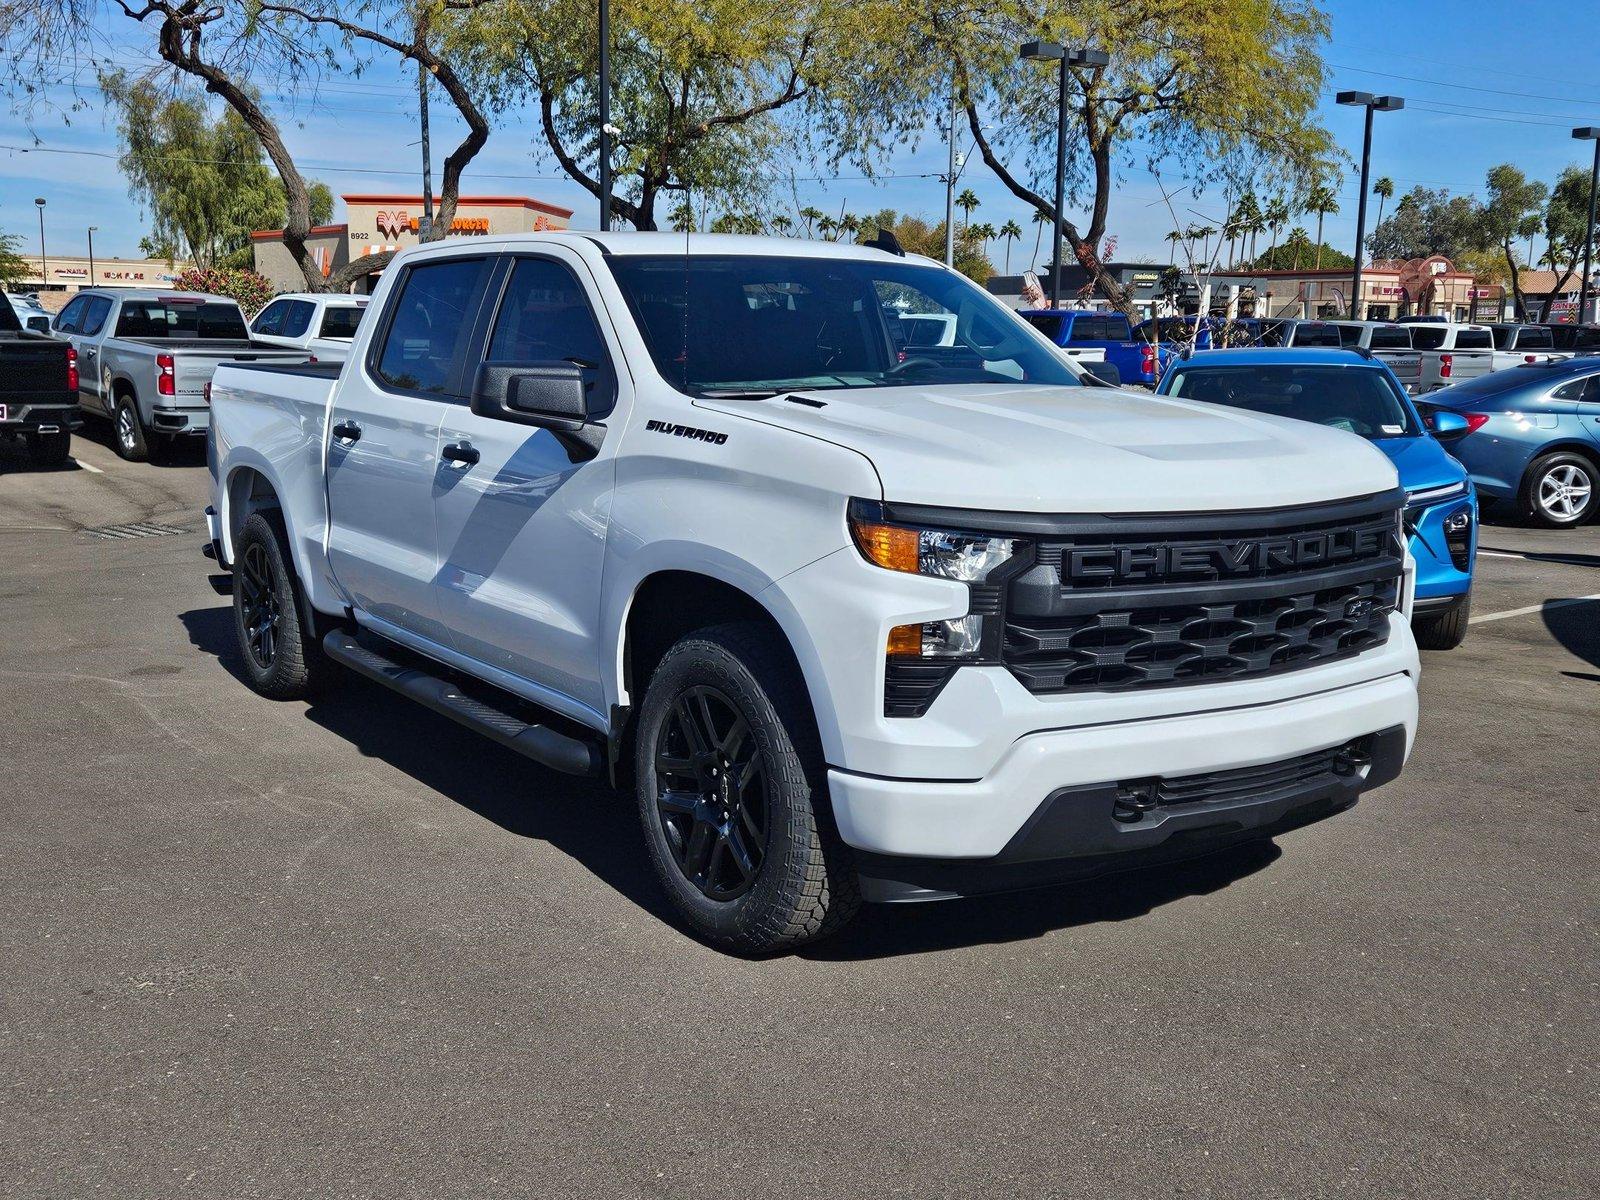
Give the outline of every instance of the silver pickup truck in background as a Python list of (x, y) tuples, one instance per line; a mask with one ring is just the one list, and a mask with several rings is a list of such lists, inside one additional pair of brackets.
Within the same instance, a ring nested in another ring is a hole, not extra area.
[(81, 290), (56, 317), (53, 332), (69, 341), (76, 351), (80, 378), (79, 406), (87, 412), (110, 418), (114, 424), (113, 449), (126, 460), (143, 461), (159, 454), (173, 439), (188, 435), (204, 435), (210, 421), (206, 388), (217, 366), (225, 362), (264, 361), (304, 362), (307, 352), (266, 346), (252, 340), (237, 302), (227, 297), (149, 289)]
[(1493, 372), (1496, 367), (1493, 333), (1488, 325), (1429, 322), (1408, 323), (1414, 348), (1421, 353), (1421, 375), (1415, 394), (1421, 395)]
[(1337, 326), (1343, 348), (1366, 350), (1385, 364), (1408, 393), (1414, 394), (1418, 392), (1422, 376), (1422, 355), (1413, 349), (1411, 326), (1381, 321), (1359, 320), (1338, 320), (1330, 323)]

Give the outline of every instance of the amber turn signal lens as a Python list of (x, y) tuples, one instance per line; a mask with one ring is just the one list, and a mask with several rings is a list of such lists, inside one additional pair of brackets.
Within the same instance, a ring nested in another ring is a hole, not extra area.
[(891, 657), (922, 657), (922, 624), (894, 626), (890, 631), (887, 642), (887, 654)]
[(853, 535), (862, 554), (870, 561), (886, 569), (910, 573), (919, 573), (919, 534), (917, 530), (904, 527), (865, 521), (851, 521)]

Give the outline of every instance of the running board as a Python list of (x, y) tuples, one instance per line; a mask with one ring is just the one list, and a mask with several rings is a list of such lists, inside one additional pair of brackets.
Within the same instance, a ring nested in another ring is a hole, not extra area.
[(323, 647), (329, 658), (412, 699), (441, 714), (549, 768), (569, 774), (599, 776), (605, 762), (599, 746), (559, 732), (544, 725), (524, 723), (520, 718), (465, 694), (453, 684), (422, 669), (393, 660), (361, 643), (346, 630), (336, 629), (324, 636)]

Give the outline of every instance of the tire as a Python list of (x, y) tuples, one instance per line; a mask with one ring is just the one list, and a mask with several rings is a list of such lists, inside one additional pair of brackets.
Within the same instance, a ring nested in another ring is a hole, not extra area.
[(114, 400), (111, 416), (113, 450), (123, 459), (133, 462), (144, 462), (150, 459), (149, 441), (138, 414), (137, 406), (132, 397), (123, 393)]
[(302, 614), (300, 587), (288, 559), (288, 538), (279, 513), (268, 510), (250, 514), (235, 541), (233, 604), (235, 633), (247, 680), (254, 691), (274, 700), (299, 700), (315, 693), (325, 682), (332, 665), (325, 657), (315, 629), (306, 629)]
[(777, 635), (758, 623), (737, 622), (697, 631), (678, 641), (662, 659), (648, 685), (642, 705), (635, 748), (638, 807), (648, 855), (673, 907), (696, 934), (719, 948), (751, 955), (789, 950), (837, 931), (855, 914), (861, 902), (853, 865), (827, 811), (825, 767), (807, 694), (791, 656)]
[(1465, 639), (1468, 630), (1471, 606), (1470, 592), (1445, 612), (1435, 615), (1420, 617), (1413, 621), (1413, 632), (1419, 648), (1429, 650), (1449, 650), (1459, 647)]
[(29, 436), (27, 442), (27, 450), (30, 463), (37, 467), (59, 467), (65, 464), (69, 456), (71, 436), (69, 431), (63, 430), (53, 434), (34, 434)]
[(1593, 515), (1600, 495), (1600, 472), (1594, 461), (1583, 455), (1568, 451), (1558, 451), (1540, 457), (1532, 463), (1525, 475), (1519, 498), (1521, 510), (1528, 519), (1547, 528), (1566, 528), (1579, 525)]

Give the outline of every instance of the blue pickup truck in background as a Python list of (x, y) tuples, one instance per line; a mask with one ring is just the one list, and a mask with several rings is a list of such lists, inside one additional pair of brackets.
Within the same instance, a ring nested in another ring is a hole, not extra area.
[(1137, 339), (1127, 317), (1121, 313), (1090, 310), (1027, 309), (1019, 311), (1019, 315), (1033, 325), (1071, 356), (1077, 351), (1104, 351), (1104, 361), (1116, 367), (1122, 383), (1154, 387), (1159, 374), (1156, 348)]

